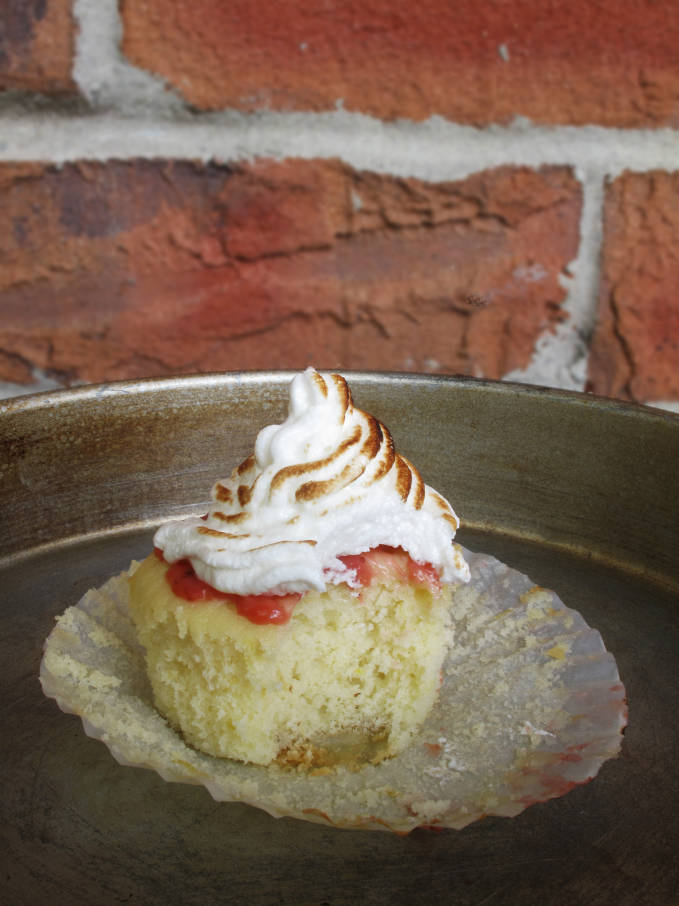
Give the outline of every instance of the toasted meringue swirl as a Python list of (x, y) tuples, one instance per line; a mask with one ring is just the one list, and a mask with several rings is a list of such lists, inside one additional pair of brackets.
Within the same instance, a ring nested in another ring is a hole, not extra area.
[(445, 582), (468, 581), (470, 573), (457, 545), (453, 541), (459, 521), (448, 501), (424, 483), (416, 468), (395, 450), (390, 432), (377, 419), (354, 406), (346, 381), (338, 374), (321, 374), (310, 367), (291, 381), (289, 415), (284, 424), (265, 427), (257, 436), (254, 453), (234, 469), (229, 479), (214, 484), (209, 512), (206, 518), (191, 518), (160, 527), (154, 539), (168, 563), (188, 556), (198, 576), (219, 590), (239, 594), (285, 593), (324, 589), (329, 582), (355, 584), (355, 573), (338, 558), (383, 545), (404, 548), (416, 562), (432, 562)]

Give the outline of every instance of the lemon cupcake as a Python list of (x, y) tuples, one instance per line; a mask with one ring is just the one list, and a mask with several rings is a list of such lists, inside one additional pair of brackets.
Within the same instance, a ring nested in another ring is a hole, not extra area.
[(377, 419), (355, 407), (344, 378), (309, 369), (291, 382), (289, 416), (283, 424), (268, 426), (259, 433), (253, 454), (213, 487), (209, 514), (165, 525), (155, 535), (155, 549), (130, 578), (130, 611), (146, 653), (146, 663), (157, 709), (190, 744), (207, 754), (259, 764), (328, 765), (379, 761), (403, 751), (432, 708), (440, 682), (441, 666), (453, 640), (450, 613), (451, 587), (469, 579), (469, 570), (454, 539), (459, 520), (447, 500), (425, 484), (413, 465), (395, 451), (389, 431)]

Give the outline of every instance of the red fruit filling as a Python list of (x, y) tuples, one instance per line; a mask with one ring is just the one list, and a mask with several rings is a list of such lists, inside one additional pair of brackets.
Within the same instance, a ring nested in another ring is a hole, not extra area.
[[(239, 595), (221, 591), (208, 584), (197, 576), (189, 559), (185, 557), (169, 565), (166, 574), (166, 579), (175, 595), (190, 602), (217, 600), (229, 601), (235, 605), (238, 613), (256, 624), (284, 624), (289, 620), (295, 605), (302, 596), (298, 593), (283, 595)], [(154, 548), (154, 552), (159, 559), (164, 560), (161, 549)]]
[[(221, 600), (233, 603), (240, 615), (259, 625), (270, 623), (280, 625), (287, 622), (302, 595), (298, 593), (279, 595), (266, 594), (254, 595), (239, 595), (220, 591), (197, 577), (189, 558), (183, 558), (169, 565), (166, 576), (174, 595), (190, 602)], [(365, 553), (338, 557), (346, 567), (355, 572), (355, 584), (365, 588), (375, 581), (393, 579), (427, 585), (434, 594), (439, 593), (441, 586), (439, 574), (431, 563), (416, 563), (403, 549), (381, 546)], [(164, 561), (163, 552), (154, 547), (155, 556)]]
[(403, 549), (382, 545), (362, 554), (338, 557), (347, 568), (355, 571), (355, 583), (361, 587), (366, 587), (376, 581), (396, 578), (401, 581), (427, 585), (435, 595), (441, 590), (440, 574), (431, 563), (419, 563), (414, 560)]

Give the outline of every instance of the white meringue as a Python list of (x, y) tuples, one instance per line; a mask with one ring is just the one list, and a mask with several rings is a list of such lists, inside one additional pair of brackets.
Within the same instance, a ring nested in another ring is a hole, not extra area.
[(235, 469), (228, 480), (216, 482), (212, 490), (212, 501), (207, 518), (191, 518), (162, 526), (153, 540), (168, 562), (189, 557), (197, 575), (218, 590), (238, 594), (286, 593), (325, 589), (329, 583), (355, 584), (355, 572), (337, 558), (364, 552), (381, 545), (404, 548), (416, 562), (434, 564), (444, 582), (469, 581), (469, 569), (454, 538), (459, 521), (448, 501), (424, 483), (414, 466), (395, 451), (390, 433), (378, 420), (354, 406), (346, 381), (338, 374), (320, 374), (311, 367), (292, 379), (288, 419), (282, 424), (263, 427), (256, 440), (254, 454)]

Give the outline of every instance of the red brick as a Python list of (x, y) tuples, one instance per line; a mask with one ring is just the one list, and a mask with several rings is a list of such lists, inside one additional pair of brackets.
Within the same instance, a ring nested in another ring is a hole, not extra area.
[(331, 111), (339, 102), (347, 109), (389, 119), (402, 117), (418, 120), (437, 114), (459, 122), (477, 124), (509, 121), (518, 115), (543, 123), (637, 126), (679, 125), (679, 16), (658, 0), (576, 0), (538, 4), (533, 0), (419, 0), (379, 0), (305, 4), (289, 0), (121, 0), (124, 29), (123, 51), (132, 62), (163, 77), (198, 109)]
[(75, 92), (75, 86), (71, 74), (75, 34), (75, 25), (72, 14), (73, 0), (2, 0), (0, 7), (0, 89), (20, 89), (48, 94), (61, 94)]
[(601, 286), (598, 318), (590, 358), (590, 385), (593, 391), (605, 395), (642, 401), (679, 400), (679, 210), (679, 172), (628, 173), (609, 183), (606, 191)]
[(359, 172), (335, 161), (261, 161), (242, 166), (137, 160), (67, 165), (59, 169), (38, 164), (0, 165), (0, 319), (0, 379), (28, 381), (33, 365), (69, 380), (93, 381), (191, 371), (273, 368), (328, 367), (459, 372), (496, 377), (529, 362), (537, 337), (564, 317), (559, 306), (565, 294), (557, 279), (577, 253), (581, 190), (569, 168), (499, 168), (456, 182), (432, 183)]

